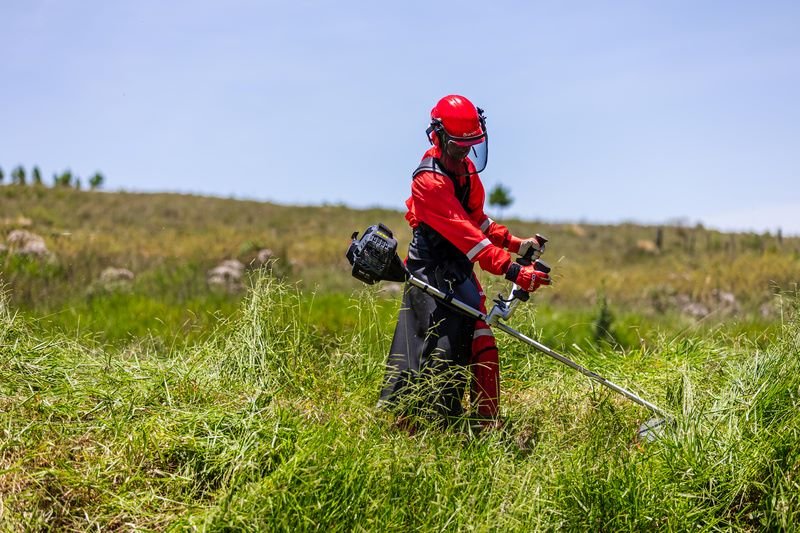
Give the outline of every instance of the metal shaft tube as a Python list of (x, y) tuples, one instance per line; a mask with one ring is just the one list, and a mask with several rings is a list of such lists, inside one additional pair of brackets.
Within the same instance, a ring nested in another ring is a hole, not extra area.
[(408, 278), (408, 283), (435, 297), (448, 303), (468, 315), (479, 320), (486, 320), (487, 315), (472, 307), (454, 298), (449, 298), (446, 293), (419, 279), (410, 274)]
[[(494, 325), (499, 329), (522, 341), (554, 359), (570, 367), (596, 382), (624, 396), (634, 402), (666, 418), (671, 418), (669, 414), (658, 407), (635, 394), (592, 371), (578, 364), (541, 343), (498, 321)], [(448, 303), (466, 314), (479, 320), (487, 321), (487, 315), (476, 309), (454, 298), (450, 298), (448, 294), (409, 274), (408, 283), (433, 296)]]
[(668, 413), (651, 403), (641, 398), (637, 395), (614, 383), (594, 372), (578, 364), (548, 347), (533, 339), (500, 322), (496, 323), (497, 328), (530, 345), (541, 352), (579, 372), (585, 376), (616, 392), (662, 416), (669, 417)]

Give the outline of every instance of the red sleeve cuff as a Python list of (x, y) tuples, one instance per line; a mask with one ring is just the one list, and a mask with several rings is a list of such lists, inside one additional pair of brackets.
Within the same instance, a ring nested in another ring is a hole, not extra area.
[(481, 269), (495, 275), (502, 275), (506, 273), (511, 262), (511, 257), (506, 251), (498, 247), (489, 245), (485, 247), (480, 253), (478, 253), (475, 259), (478, 263)]
[(507, 247), (508, 251), (514, 253), (518, 253), (523, 239), (518, 238), (514, 236), (511, 236)]

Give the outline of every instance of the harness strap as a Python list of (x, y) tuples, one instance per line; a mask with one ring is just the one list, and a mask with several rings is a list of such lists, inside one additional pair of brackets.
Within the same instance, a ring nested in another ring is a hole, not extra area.
[(419, 173), (426, 172), (433, 172), (442, 175), (449, 176), (441, 167), (438, 162), (438, 160), (430, 156), (423, 158), (419, 165), (412, 174), (412, 178), (416, 178)]
[(445, 176), (453, 183), (456, 198), (462, 206), (467, 212), (471, 211), (468, 205), (469, 201), (471, 181), (469, 177), (465, 178), (464, 185), (459, 185), (458, 180), (453, 176), (442, 168), (438, 160), (430, 156), (423, 159), (411, 175), (413, 180), (420, 174), (424, 172), (431, 172)]

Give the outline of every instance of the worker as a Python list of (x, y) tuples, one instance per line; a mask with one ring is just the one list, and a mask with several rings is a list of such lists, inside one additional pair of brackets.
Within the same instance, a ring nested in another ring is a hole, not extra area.
[[(541, 252), (544, 244), (540, 238), (517, 238), (505, 227), (488, 217), (484, 211), (485, 191), (478, 174), (485, 169), (488, 155), (488, 136), (483, 111), (462, 95), (449, 95), (440, 99), (431, 111), (430, 125), (426, 131), (430, 145), (413, 175), (406, 219), (414, 232), (405, 263), (411, 274), (459, 300), (485, 313), (485, 296), (473, 270), (475, 262), (484, 270), (514, 282), (530, 293), (551, 282), (548, 274), (513, 261), (509, 252), (524, 255), (533, 250)], [(499, 427), (499, 358), (494, 336), (488, 324), (460, 313), (446, 303), (407, 283), (390, 351), (379, 406), (395, 411), (401, 424), (416, 424), (415, 420), (425, 419), (448, 424), (465, 413), (462, 402), (468, 381), (470, 385), (470, 417), (478, 420), (480, 427)]]

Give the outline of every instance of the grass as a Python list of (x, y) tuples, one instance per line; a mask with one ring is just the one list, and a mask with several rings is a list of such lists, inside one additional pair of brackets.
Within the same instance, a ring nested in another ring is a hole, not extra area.
[[(0, 239), (19, 226), (43, 235), (54, 256), (41, 260), (0, 252), (0, 278), (8, 290), (0, 299), (0, 530), (174, 529), (231, 530), (472, 530), (737, 530), (792, 529), (798, 521), (800, 326), (797, 321), (800, 239), (748, 234), (724, 234), (699, 227), (665, 226), (659, 253), (638, 242), (653, 239), (657, 228), (631, 225), (597, 227), (508, 220), (516, 234), (546, 233), (552, 241), (547, 253), (557, 281), (516, 314), (511, 324), (676, 415), (676, 427), (654, 443), (637, 443), (635, 430), (649, 415), (639, 407), (500, 333), (504, 430), (475, 436), (465, 422), (446, 429), (423, 426), (414, 436), (395, 428), (389, 416), (374, 409), (400, 299), (385, 287), (364, 288), (351, 279), (343, 254), (350, 232), (381, 220), (396, 230), (403, 248), (409, 236), (401, 213), (385, 210), (353, 211), (342, 206), (296, 207), (191, 196), (111, 193), (9, 186), (0, 188)], [(262, 246), (275, 250), (278, 260), (271, 270), (249, 268), (244, 294), (218, 293), (206, 286), (205, 272), (223, 259), (236, 258), (248, 264)], [(137, 275), (129, 286), (111, 291), (96, 281), (107, 266), (131, 268)], [(706, 305), (712, 313), (699, 321), (681, 312), (679, 300)], [(506, 286), (483, 276), (490, 299)], [(735, 309), (719, 305), (720, 291), (735, 294)]]
[[(320, 285), (328, 292), (348, 293), (358, 288), (343, 257), (350, 233), (381, 221), (395, 230), (403, 251), (411, 235), (401, 212), (383, 209), (355, 210), (340, 206), (303, 207), (174, 194), (103, 193), (60, 188), (0, 186), (0, 237), (21, 226), (42, 235), (55, 256), (48, 264), (21, 264), (9, 254), (0, 255), (0, 269), (12, 289), (11, 300), (17, 305), (28, 308), (43, 300), (58, 306), (86, 290), (107, 266), (125, 267), (149, 279), (146, 290), (162, 295), (170, 291), (169, 272), (177, 268), (197, 293), (202, 289), (205, 272), (221, 260), (236, 257), (248, 265), (260, 247), (274, 250), (282, 274), (311, 288)], [(596, 226), (513, 220), (505, 221), (518, 236), (541, 232), (552, 238), (546, 258), (553, 266), (558, 290), (541, 294), (545, 302), (583, 308), (602, 292), (612, 304), (643, 312), (662, 312), (680, 294), (714, 307), (716, 290), (734, 293), (744, 313), (755, 313), (778, 292), (796, 289), (800, 264), (800, 238), (750, 234), (726, 234), (700, 227), (668, 226), (661, 228), (663, 244), (660, 251), (640, 247), (640, 241), (652, 242), (659, 228), (627, 224), (615, 226)]]
[[(444, 430), (423, 430), (412, 436), (393, 428), (389, 419), (374, 409), (391, 331), (384, 319), (385, 303), (375, 290), (360, 291), (345, 309), (354, 326), (333, 332), (313, 325), (311, 295), (295, 285), (262, 274), (233, 320), (218, 334), (192, 345), (166, 346), (145, 339), (114, 351), (89, 338), (51, 332), (37, 336), (37, 323), (12, 312), (5, 298), (0, 306), (0, 498), (0, 521), (6, 529), (141, 529), (198, 528), (209, 530), (537, 530), (702, 529), (722, 530), (789, 529), (799, 521), (800, 325), (789, 320), (763, 349), (739, 336), (661, 338), (624, 352), (600, 343), (574, 353), (581, 362), (676, 413), (677, 427), (653, 444), (637, 444), (632, 437), (646, 413), (630, 402), (595, 387), (576, 374), (502, 336), (505, 430), (477, 436), (459, 426)], [(531, 327), (529, 318), (521, 314), (514, 323), (523, 330)], [(318, 299), (325, 315), (340, 307)]]

